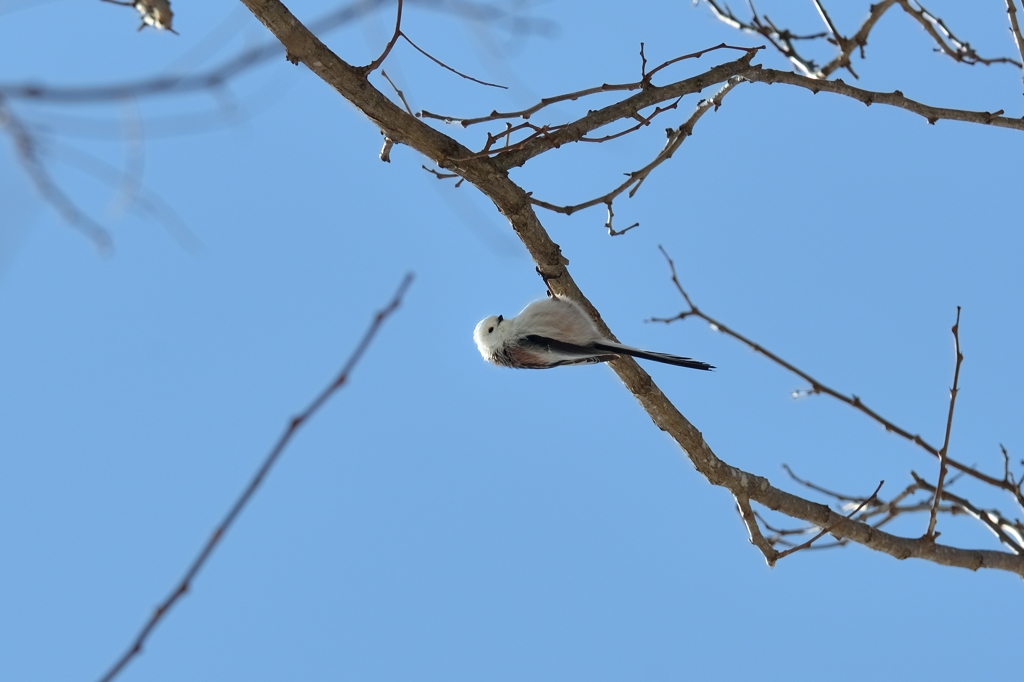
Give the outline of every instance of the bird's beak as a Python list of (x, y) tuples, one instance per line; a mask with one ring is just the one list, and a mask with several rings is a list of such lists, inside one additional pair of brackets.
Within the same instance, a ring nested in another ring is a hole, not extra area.
[(499, 315), (497, 319), (497, 323), (500, 324), (503, 320), (503, 316), (501, 315)]

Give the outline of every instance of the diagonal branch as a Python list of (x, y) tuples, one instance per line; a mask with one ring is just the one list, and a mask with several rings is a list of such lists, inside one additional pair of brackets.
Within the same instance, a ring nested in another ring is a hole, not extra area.
[(101, 252), (106, 253), (112, 249), (113, 243), (108, 231), (75, 204), (54, 180), (40, 156), (36, 141), (25, 126), (3, 103), (3, 97), (0, 95), (0, 129), (5, 129), (11, 137), (20, 163), (43, 199), (57, 211), (65, 222), (82, 232)]
[[(689, 309), (673, 317), (665, 318), (652, 318), (651, 321), (669, 323), (691, 317), (702, 319), (718, 331), (737, 340), (810, 384), (812, 388), (806, 393), (827, 395), (860, 411), (884, 427), (887, 431), (895, 434), (917, 445), (936, 458), (940, 457), (939, 449), (927, 442), (918, 434), (913, 434), (887, 419), (865, 405), (858, 396), (843, 394), (829, 387), (777, 355), (700, 310), (694, 303), (679, 281), (673, 259), (659, 246), (669, 265), (673, 283), (689, 307)], [(989, 485), (1009, 492), (1016, 497), (1019, 503), (1024, 501), (1021, 491), (1007, 476), (1001, 480), (983, 473), (974, 468), (947, 457), (947, 465)]]
[(117, 676), (130, 661), (141, 652), (143, 645), (155, 627), (181, 597), (189, 590), (194, 579), (263, 481), (270, 470), (301, 426), (314, 415), (333, 394), (345, 385), (351, 373), (384, 323), (399, 306), (414, 276), (410, 273), (404, 277), (392, 299), (383, 309), (377, 312), (370, 326), (336, 377), (310, 404), (303, 412), (292, 418), (284, 432), (269, 452), (253, 477), (201, 550), (171, 594), (155, 610), (127, 650), (103, 676), (100, 682), (108, 682)]
[(1021, 68), (1022, 64), (1008, 57), (992, 58), (984, 58), (979, 55), (968, 42), (959, 40), (946, 25), (942, 19), (930, 13), (917, 0), (899, 0), (899, 3), (906, 13), (916, 20), (925, 30), (938, 46), (938, 50), (957, 61), (970, 65), (980, 64), (987, 65), (998, 63), (1009, 63)]

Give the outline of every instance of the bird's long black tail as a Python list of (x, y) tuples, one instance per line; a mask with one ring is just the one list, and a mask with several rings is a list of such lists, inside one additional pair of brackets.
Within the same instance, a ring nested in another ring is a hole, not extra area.
[(600, 351), (629, 355), (636, 358), (649, 360), (666, 364), (702, 370), (712, 370), (716, 368), (712, 365), (689, 358), (662, 353), (647, 351), (626, 346), (608, 343), (594, 343), (593, 347)]

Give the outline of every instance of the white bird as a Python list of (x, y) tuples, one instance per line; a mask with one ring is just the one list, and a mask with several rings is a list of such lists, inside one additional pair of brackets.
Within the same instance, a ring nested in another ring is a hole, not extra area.
[(566, 365), (599, 363), (609, 361), (623, 355), (684, 367), (705, 370), (713, 369), (713, 365), (678, 356), (642, 350), (617, 343), (601, 335), (591, 317), (576, 303), (568, 299), (552, 297), (530, 303), (517, 317), (506, 319), (501, 315), (488, 317), (478, 323), (474, 331), (474, 339), (484, 359), (494, 364), (514, 368), (543, 369)]

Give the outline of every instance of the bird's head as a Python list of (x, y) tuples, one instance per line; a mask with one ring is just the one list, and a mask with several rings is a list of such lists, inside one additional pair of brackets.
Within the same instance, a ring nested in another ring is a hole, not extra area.
[(506, 335), (505, 333), (508, 326), (503, 317), (500, 315), (485, 318), (479, 322), (474, 331), (474, 339), (481, 353), (485, 358), (490, 356), (503, 345)]

